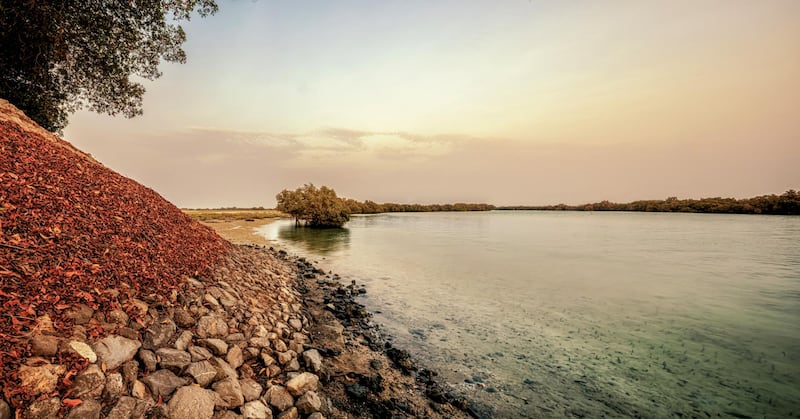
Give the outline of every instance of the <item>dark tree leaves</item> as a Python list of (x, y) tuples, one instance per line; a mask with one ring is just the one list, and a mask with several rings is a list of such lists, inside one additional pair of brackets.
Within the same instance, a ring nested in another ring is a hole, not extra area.
[(136, 116), (142, 113), (143, 84), (131, 80), (134, 75), (152, 81), (160, 76), (158, 65), (161, 60), (183, 63), (187, 57), (181, 46), (186, 39), (184, 31), (176, 22), (190, 19), (193, 12), (206, 16), (217, 12), (215, 0), (132, 0), (120, 1), (74, 0), (57, 1), (1, 0), (0, 5), (0, 97), (7, 99), (47, 130), (60, 131), (67, 123), (69, 114), (81, 108), (112, 115)]

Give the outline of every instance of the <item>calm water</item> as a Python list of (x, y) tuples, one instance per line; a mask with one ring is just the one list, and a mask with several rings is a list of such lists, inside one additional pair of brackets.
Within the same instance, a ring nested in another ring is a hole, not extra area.
[(397, 344), (415, 354), (422, 364), (436, 370), (452, 388), (491, 408), (496, 417), (624, 417), (638, 415), (646, 417), (800, 417), (800, 217), (682, 214), (548, 212), (393, 214), (356, 217), (344, 229), (319, 231), (294, 228), (291, 222), (279, 222), (262, 227), (262, 234), (342, 275), (347, 283), (352, 279), (365, 283), (369, 291), (364, 301)]

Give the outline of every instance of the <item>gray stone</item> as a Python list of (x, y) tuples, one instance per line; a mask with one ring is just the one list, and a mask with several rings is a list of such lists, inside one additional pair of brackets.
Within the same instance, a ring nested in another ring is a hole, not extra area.
[(125, 396), (121, 397), (114, 407), (109, 413), (106, 419), (133, 419), (134, 413), (136, 406), (137, 402), (135, 398)]
[(225, 319), (207, 314), (199, 319), (196, 330), (199, 337), (204, 338), (225, 338), (228, 334), (228, 326)]
[(92, 345), (93, 350), (97, 354), (99, 361), (105, 363), (107, 369), (111, 370), (117, 368), (125, 362), (131, 360), (141, 346), (139, 341), (133, 340), (116, 335), (110, 335)]
[(240, 347), (234, 345), (228, 350), (225, 360), (234, 368), (238, 368), (244, 363), (243, 353)]
[(175, 342), (174, 347), (179, 350), (184, 351), (188, 349), (192, 341), (193, 335), (191, 331), (185, 330), (179, 335)]
[(238, 375), (235, 369), (234, 369), (225, 361), (217, 357), (212, 357), (209, 361), (213, 367), (217, 370), (217, 374), (214, 381), (224, 380), (222, 379), (230, 378), (237, 379)]
[(155, 352), (159, 359), (159, 364), (161, 368), (165, 368), (179, 374), (191, 363), (191, 356), (188, 352), (170, 348), (160, 348)]
[(91, 364), (74, 379), (72, 389), (72, 396), (76, 398), (97, 398), (101, 396), (105, 387), (105, 376), (100, 367), (95, 364)]
[(322, 401), (315, 391), (308, 391), (299, 398), (296, 403), (295, 406), (301, 414), (310, 414), (316, 412), (320, 410), (322, 406)]
[(266, 391), (264, 398), (269, 405), (275, 407), (279, 411), (283, 411), (294, 405), (294, 399), (285, 387), (277, 385), (274, 385)]
[(185, 373), (189, 375), (194, 379), (196, 383), (202, 387), (206, 387), (213, 382), (217, 374), (217, 371), (208, 360), (191, 363), (186, 370)]
[(299, 418), (298, 409), (294, 407), (292, 407), (280, 413), (277, 417), (277, 419), (297, 419)]
[(241, 387), (237, 379), (233, 378), (227, 378), (217, 382), (212, 385), (213, 390), (220, 396), (227, 406), (232, 407), (236, 407), (241, 406), (244, 402), (244, 398)]
[(110, 373), (106, 375), (106, 380), (104, 394), (104, 399), (115, 400), (121, 396), (122, 396), (125, 391), (125, 387), (123, 379), (122, 374), (118, 373)]
[(56, 417), (61, 405), (59, 397), (53, 397), (46, 399), (37, 401), (28, 406), (23, 417), (26, 419), (51, 419)]
[(283, 340), (279, 339), (276, 340), (272, 342), (273, 347), (276, 352), (285, 352), (289, 349), (288, 348), (286, 344)]
[(146, 384), (150, 390), (153, 396), (157, 398), (159, 396), (165, 397), (169, 395), (177, 388), (186, 384), (185, 380), (177, 376), (171, 371), (162, 369), (155, 372), (146, 377), (142, 378), (142, 382)]
[(138, 377), (138, 370), (139, 364), (136, 360), (132, 360), (123, 364), (121, 368), (122, 377), (126, 388), (130, 388), (133, 383)]
[(0, 398), (0, 419), (11, 419), (11, 411), (10, 407), (5, 400), (4, 400)]
[(214, 338), (210, 338), (208, 339), (204, 339), (199, 342), (211, 351), (214, 355), (223, 356), (227, 353), (228, 347), (226, 342), (220, 339)]
[(68, 343), (68, 347), (74, 352), (86, 359), (91, 363), (97, 362), (97, 356), (96, 354), (89, 345), (83, 342), (75, 340), (73, 340)]
[(195, 325), (195, 321), (191, 314), (186, 310), (182, 308), (175, 308), (173, 316), (174, 320), (179, 327), (184, 328), (190, 328)]
[(302, 327), (302, 321), (296, 318), (292, 318), (290, 319), (289, 320), (289, 325), (294, 329), (297, 331), (301, 331)]
[(47, 335), (35, 335), (30, 342), (32, 355), (37, 356), (52, 357), (57, 353), (60, 340), (58, 337)]
[(263, 391), (263, 387), (256, 381), (251, 378), (240, 379), (239, 381), (245, 401), (249, 402), (250, 401), (258, 399)]
[(144, 349), (140, 349), (138, 353), (138, 358), (142, 361), (145, 371), (152, 372), (156, 370), (157, 368), (158, 359), (154, 352), (149, 350)]
[(75, 324), (82, 325), (88, 323), (92, 317), (94, 313), (93, 309), (88, 306), (84, 304), (77, 304), (71, 308), (65, 313), (65, 317), (69, 318), (74, 320)]
[(322, 369), (322, 358), (317, 349), (310, 349), (302, 353), (302, 357), (304, 362), (306, 366), (314, 372), (317, 373)]
[(245, 419), (272, 419), (272, 412), (261, 400), (256, 400), (245, 403), (240, 410), (242, 414)]
[(291, 379), (286, 383), (286, 389), (294, 396), (300, 396), (309, 391), (317, 391), (319, 384), (319, 378), (315, 374), (304, 372)]
[(185, 386), (178, 389), (168, 404), (170, 415), (170, 419), (210, 419), (214, 416), (215, 397), (213, 392), (196, 386)]
[(71, 409), (64, 419), (99, 419), (102, 407), (102, 405), (98, 401), (88, 398), (82, 400), (82, 403)]
[(124, 311), (117, 309), (110, 311), (107, 317), (107, 320), (112, 323), (116, 323), (124, 326), (128, 325), (129, 317)]
[(156, 322), (148, 327), (145, 331), (144, 335), (143, 346), (144, 348), (153, 350), (167, 346), (169, 342), (173, 337), (176, 331), (176, 325), (169, 317)]
[(208, 349), (198, 346), (194, 346), (189, 348), (189, 354), (190, 352), (192, 362), (195, 362), (210, 359), (213, 355)]

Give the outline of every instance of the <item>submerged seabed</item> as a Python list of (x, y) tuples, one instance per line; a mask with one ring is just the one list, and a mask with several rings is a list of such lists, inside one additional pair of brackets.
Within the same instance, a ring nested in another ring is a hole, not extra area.
[(345, 278), (367, 283), (366, 303), (396, 342), (440, 374), (457, 391), (491, 407), (496, 416), (675, 417), (799, 417), (800, 407), (800, 242), (799, 218), (690, 214), (574, 213), (520, 212), (465, 214), (394, 214), (355, 218), (345, 230), (321, 231), (301, 230), (279, 223), (267, 227), (264, 234), (301, 253), (308, 254)]

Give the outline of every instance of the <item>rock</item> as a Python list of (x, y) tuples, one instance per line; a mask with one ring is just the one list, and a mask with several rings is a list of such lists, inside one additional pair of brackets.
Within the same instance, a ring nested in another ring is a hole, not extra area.
[(217, 374), (214, 380), (218, 381), (228, 378), (238, 379), (238, 375), (235, 369), (234, 369), (225, 361), (217, 357), (212, 357), (209, 361), (216, 370)]
[(169, 419), (211, 419), (214, 414), (215, 397), (213, 392), (196, 386), (185, 386), (178, 389), (168, 404), (170, 414)]
[(207, 315), (200, 318), (197, 324), (197, 335), (202, 338), (223, 338), (227, 336), (228, 332), (228, 326), (225, 319), (210, 315)]
[(122, 374), (118, 373), (110, 373), (106, 375), (105, 389), (104, 392), (104, 399), (115, 400), (125, 393), (125, 387), (123, 379)]
[(264, 397), (265, 401), (271, 406), (275, 407), (279, 411), (283, 411), (294, 405), (294, 399), (285, 387), (277, 385), (274, 385), (268, 389)]
[(272, 419), (272, 412), (263, 402), (259, 400), (255, 400), (244, 404), (240, 410), (245, 419)]
[(60, 340), (59, 337), (47, 335), (35, 335), (30, 342), (32, 355), (37, 356), (52, 357), (57, 353)]
[(307, 419), (326, 419), (324, 415), (323, 414), (319, 412), (315, 412), (308, 416)]
[(177, 376), (171, 371), (162, 369), (155, 372), (146, 377), (142, 378), (142, 382), (146, 384), (150, 390), (153, 396), (157, 398), (159, 396), (165, 397), (169, 395), (177, 388), (186, 384), (185, 380)]
[(252, 401), (258, 399), (261, 395), (263, 388), (258, 382), (250, 378), (240, 379), (239, 381), (245, 401), (247, 402)]
[(295, 405), (300, 413), (304, 414), (308, 414), (316, 412), (320, 410), (322, 406), (322, 401), (315, 391), (308, 391), (298, 399)]
[(132, 360), (123, 364), (121, 368), (122, 377), (126, 388), (130, 388), (132, 384), (138, 377), (138, 370), (139, 364), (136, 360)]
[(138, 399), (146, 399), (150, 398), (150, 394), (147, 388), (143, 382), (139, 380), (135, 380), (131, 386), (131, 395)]
[(322, 369), (322, 358), (317, 349), (310, 349), (302, 353), (302, 357), (304, 362), (306, 366), (314, 372), (317, 373)]
[(154, 352), (149, 350), (144, 349), (140, 349), (138, 355), (139, 359), (142, 361), (145, 371), (152, 372), (156, 370), (157, 368), (158, 359)]
[(11, 419), (11, 411), (10, 407), (5, 400), (1, 399), (0, 400), (0, 419)]
[(366, 399), (369, 393), (369, 389), (361, 384), (355, 383), (356, 384), (347, 385), (345, 386), (346, 392), (351, 398), (358, 400), (362, 400)]
[(29, 405), (25, 412), (23, 417), (26, 419), (51, 419), (56, 417), (61, 405), (59, 397), (53, 397), (46, 399), (37, 401)]
[(180, 334), (176, 340), (174, 345), (175, 349), (183, 351), (187, 350), (192, 342), (193, 336), (192, 332), (185, 330)]
[(86, 359), (91, 363), (95, 363), (97, 360), (97, 356), (96, 354), (89, 345), (83, 342), (75, 340), (73, 340), (68, 343), (68, 347), (74, 352)]
[(41, 364), (36, 366), (23, 365), (19, 367), (18, 374), (21, 385), (25, 389), (27, 394), (34, 396), (45, 393), (50, 393), (55, 390), (58, 383), (58, 379), (66, 372), (66, 368), (62, 365), (54, 365), (40, 358), (32, 358), (27, 361), (33, 364)]
[(82, 400), (82, 403), (71, 409), (64, 419), (99, 419), (102, 407), (100, 403), (93, 399), (88, 398)]
[(302, 321), (296, 318), (292, 318), (290, 319), (289, 320), (289, 325), (294, 329), (297, 331), (301, 331), (302, 327)]
[(300, 396), (308, 391), (317, 391), (319, 383), (319, 378), (315, 374), (304, 372), (291, 379), (286, 383), (286, 389), (294, 396)]
[(225, 339), (226, 342), (230, 344), (241, 342), (245, 341), (246, 339), (243, 333), (239, 332), (237, 333), (233, 333), (228, 335)]
[(244, 363), (243, 352), (239, 346), (233, 345), (228, 351), (225, 359), (231, 366), (231, 367), (235, 369), (240, 367)]
[(185, 373), (189, 375), (194, 379), (196, 383), (202, 387), (206, 387), (213, 382), (217, 374), (217, 370), (212, 365), (209, 361), (205, 360), (204, 361), (194, 362), (189, 365), (185, 372)]
[(241, 387), (237, 379), (233, 378), (227, 378), (217, 382), (212, 385), (213, 390), (222, 398), (229, 407), (236, 407), (241, 406), (244, 402), (244, 398)]
[(93, 363), (77, 376), (74, 380), (72, 388), (72, 397), (83, 399), (86, 398), (97, 398), (101, 396), (105, 387), (105, 376), (100, 367)]
[(190, 352), (192, 362), (195, 362), (210, 359), (213, 355), (208, 349), (201, 347), (197, 346), (189, 347), (189, 354)]
[(174, 335), (176, 331), (176, 325), (171, 319), (165, 318), (155, 323), (146, 329), (144, 335), (143, 346), (144, 348), (153, 350), (167, 346)]
[(195, 325), (195, 321), (191, 314), (186, 310), (182, 308), (176, 308), (173, 314), (173, 318), (176, 324), (180, 327), (185, 329), (190, 328)]
[(179, 375), (191, 362), (191, 356), (188, 352), (170, 348), (160, 348), (155, 352), (159, 359), (159, 364), (161, 368), (169, 369)]
[(294, 407), (292, 407), (280, 413), (277, 417), (277, 419), (297, 419), (299, 418), (298, 409)]
[(297, 358), (292, 358), (290, 362), (286, 365), (284, 367), (285, 371), (290, 372), (300, 371), (300, 366), (299, 362)]
[(131, 328), (127, 327), (123, 327), (119, 329), (118, 329), (116, 333), (121, 336), (125, 337), (132, 340), (139, 340), (139, 332)]
[(92, 317), (94, 313), (93, 309), (88, 306), (84, 304), (77, 304), (71, 308), (65, 313), (65, 317), (74, 320), (75, 324), (82, 325), (88, 323)]
[(116, 369), (125, 362), (131, 360), (141, 346), (139, 341), (133, 340), (116, 335), (110, 335), (94, 344), (92, 348), (101, 362), (105, 363), (107, 370)]
[(106, 419), (133, 419), (133, 415), (136, 408), (137, 400), (131, 397), (123, 396), (119, 400), (109, 413)]
[(220, 411), (216, 411), (212, 419), (241, 419), (244, 417), (242, 416), (237, 414), (232, 411), (228, 410), (222, 410)]
[(279, 339), (278, 339), (273, 342), (273, 347), (276, 352), (285, 352), (289, 349), (288, 348), (286, 344), (283, 340)]
[(228, 352), (228, 346), (226, 342), (220, 339), (214, 338), (204, 339), (199, 342), (211, 351), (214, 355), (223, 356)]
[(220, 303), (219, 302), (215, 297), (208, 293), (204, 295), (204, 300), (212, 309), (216, 309), (220, 307)]
[(277, 353), (278, 358), (278, 362), (282, 365), (288, 364), (290, 361), (296, 357), (296, 353), (295, 352), (286, 350), (288, 351), (282, 352)]
[(261, 358), (264, 365), (268, 367), (276, 363), (277, 361), (267, 352), (262, 350), (261, 354)]
[(115, 309), (108, 313), (107, 318), (107, 322), (115, 323), (119, 324), (123, 326), (127, 326), (129, 320), (129, 316), (123, 311), (119, 309)]
[(256, 348), (269, 348), (271, 343), (271, 341), (266, 337), (254, 337), (249, 340), (249, 345)]

